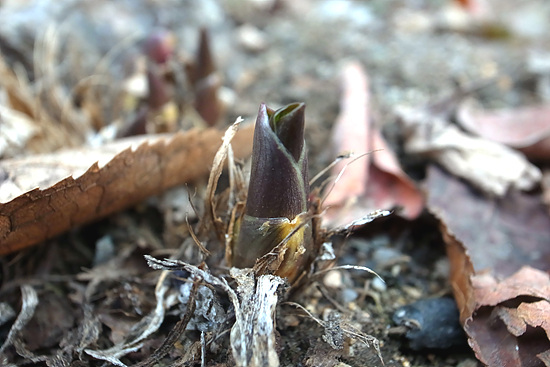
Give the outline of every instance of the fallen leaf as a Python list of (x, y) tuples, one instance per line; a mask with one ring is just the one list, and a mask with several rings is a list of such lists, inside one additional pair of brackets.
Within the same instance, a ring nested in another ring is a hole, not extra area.
[(514, 298), (521, 296), (527, 296), (550, 300), (550, 280), (548, 274), (542, 271), (529, 267), (525, 266), (510, 276), (501, 280), (496, 279), (493, 275), (486, 273), (477, 274), (472, 277), (472, 284), (475, 294), (475, 298), (478, 305), (483, 306), (493, 306)]
[(450, 172), (457, 176), (465, 179), (488, 194), (503, 197), (509, 189), (529, 190), (540, 183), (542, 175), (540, 170), (525, 159), (523, 155), (502, 144), (467, 135), (449, 121), (450, 116), (449, 112), (439, 113), (428, 107), (416, 109), (400, 107), (398, 111), (405, 133), (405, 139), (404, 146), (406, 153), (425, 156), (437, 161)]
[(330, 207), (323, 219), (336, 226), (349, 223), (369, 212), (379, 209), (390, 209), (399, 205), (403, 210), (399, 213), (406, 218), (413, 219), (419, 215), (423, 208), (423, 197), (417, 189), (414, 184), (402, 170), (395, 155), (386, 142), (378, 129), (372, 124), (368, 78), (360, 63), (352, 62), (343, 67), (342, 74), (343, 94), (341, 100), (341, 110), (333, 130), (333, 145), (335, 150), (339, 152), (352, 152), (357, 155), (364, 153), (370, 153), (347, 167), (348, 162), (342, 161), (335, 165), (332, 171), (335, 176), (343, 172), (334, 185), (329, 185), (324, 204)]
[(541, 327), (545, 332), (549, 340), (550, 338), (550, 320), (547, 315), (550, 315), (550, 303), (546, 300), (530, 303), (522, 303), (516, 308), (501, 308), (500, 318), (504, 321), (511, 333), (516, 336), (521, 336), (526, 332), (527, 326), (536, 327)]
[(464, 324), (467, 319), (471, 317), (475, 309), (475, 300), (473, 288), (471, 282), (471, 278), (474, 273), (473, 266), (471, 260), (460, 241), (447, 229), (442, 221), (440, 221), (443, 238), (446, 245), (446, 250), (450, 265), (450, 282), (457, 305), (459, 309), (461, 323)]
[[(464, 328), (470, 339), (470, 345), (480, 361), (489, 366), (543, 366), (544, 360), (538, 356), (550, 351), (548, 315), (550, 311), (550, 279), (547, 273), (526, 266), (512, 276), (500, 281), (487, 274), (480, 275), (482, 280), (475, 275), (472, 279), (477, 304), (475, 313), (464, 323)], [(493, 307), (489, 307), (484, 302), (494, 303), (498, 299), (503, 300)], [(541, 281), (545, 283), (540, 290), (536, 288)], [(538, 297), (544, 292), (543, 298)]]
[(486, 110), (485, 111), (476, 106), (471, 99), (463, 102), (457, 112), (458, 121), (462, 127), (474, 134), (489, 140), (501, 143), (521, 151), (532, 159), (550, 159), (550, 104), (512, 109)]
[(550, 216), (541, 201), (540, 195), (528, 194), (512, 190), (502, 199), (485, 197), (462, 181), (433, 165), (428, 168), (427, 189), (427, 207), (440, 221), (451, 267), (451, 284), (460, 312), (460, 319), (469, 338), (469, 343), (479, 360), (489, 366), (542, 366), (543, 357), (550, 349), (548, 317), (550, 306), (550, 246)]
[[(196, 180), (208, 174), (214, 156), (221, 143), (223, 132), (213, 129), (200, 130), (196, 129), (183, 133), (126, 139), (101, 147), (36, 156), (0, 162), (0, 203), (0, 236), (0, 254), (6, 254), (32, 245), (59, 234), (77, 225), (95, 220), (135, 204), (152, 195), (158, 194), (171, 187)], [(241, 158), (248, 156), (251, 152), (253, 127), (249, 126), (238, 132), (233, 143), (235, 156)]]
[(507, 277), (527, 265), (546, 271), (550, 270), (550, 216), (541, 201), (540, 195), (528, 194), (518, 191), (510, 191), (502, 198), (486, 197), (459, 179), (450, 175), (435, 165), (428, 167), (426, 187), (428, 193), (427, 200), (428, 209), (444, 222), (447, 228), (465, 247), (476, 273), (489, 270), (497, 277)]

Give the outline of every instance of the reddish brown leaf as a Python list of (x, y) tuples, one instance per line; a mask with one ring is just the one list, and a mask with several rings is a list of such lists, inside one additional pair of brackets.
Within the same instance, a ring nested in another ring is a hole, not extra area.
[(504, 307), (500, 308), (499, 316), (505, 323), (512, 334), (516, 336), (521, 336), (526, 332), (527, 326), (536, 327), (541, 327), (545, 332), (548, 338), (550, 339), (550, 320), (548, 317), (550, 314), (550, 304), (547, 300), (530, 303), (522, 303), (516, 308), (510, 308)]
[(451, 116), (448, 110), (457, 103), (456, 99), (463, 97), (459, 92), (439, 102), (422, 108), (414, 108), (399, 107), (397, 111), (400, 115), (405, 137), (404, 148), (407, 153), (424, 156), (436, 161), (455, 175), (465, 179), (486, 193), (502, 197), (511, 189), (530, 190), (538, 185), (542, 176), (540, 170), (532, 164), (520, 153), (503, 144), (472, 136), (459, 129), (456, 125), (451, 123)]
[(459, 179), (452, 176), (435, 166), (431, 166), (428, 170), (427, 189), (429, 210), (437, 215), (464, 246), (470, 257), (476, 273), (488, 270), (498, 277), (507, 277), (526, 265), (545, 271), (550, 270), (550, 216), (541, 201), (540, 195), (528, 194), (518, 191), (509, 191), (504, 198), (488, 198)]
[(445, 226), (441, 221), (441, 229), (446, 246), (447, 254), (450, 264), (450, 281), (453, 292), (460, 314), (460, 319), (463, 325), (467, 319), (471, 317), (475, 309), (475, 301), (473, 288), (471, 282), (471, 277), (474, 273), (472, 263), (463, 246)]
[[(406, 218), (413, 219), (419, 215), (423, 207), (423, 197), (417, 189), (414, 184), (402, 170), (395, 155), (385, 141), (381, 133), (372, 123), (368, 79), (367, 75), (359, 63), (351, 62), (344, 67), (342, 74), (343, 94), (341, 100), (341, 110), (333, 131), (333, 144), (337, 152), (352, 152), (356, 154), (371, 153), (365, 157), (347, 167), (345, 172), (333, 187), (329, 186), (330, 191), (324, 204), (332, 207), (326, 217), (333, 225), (347, 224), (371, 211), (379, 209), (390, 209), (398, 205), (404, 209), (400, 212)], [(349, 162), (343, 161), (334, 167), (333, 173), (336, 177)]]
[(511, 299), (521, 296), (527, 296), (550, 300), (550, 280), (548, 274), (539, 270), (528, 267), (524, 267), (511, 276), (500, 281), (488, 273), (482, 273), (472, 277), (472, 285), (474, 289), (476, 302), (480, 306), (493, 306)]
[[(215, 129), (208, 129), (151, 137), (126, 139), (98, 149), (71, 151), (16, 160), (6, 160), (0, 163), (0, 190), (2, 194), (0, 208), (0, 255), (18, 250), (52, 237), (74, 226), (95, 220), (137, 203), (149, 196), (157, 194), (171, 187), (196, 180), (207, 175), (216, 151), (221, 144), (222, 132)], [(247, 127), (237, 134), (233, 143), (236, 158), (248, 156), (251, 151), (253, 127)], [(99, 165), (98, 160), (105, 163)]]
[[(476, 312), (464, 323), (464, 328), (470, 339), (470, 344), (477, 357), (488, 366), (543, 366), (544, 359), (538, 356), (550, 352), (549, 330), (550, 298), (550, 280), (547, 274), (535, 269), (526, 267), (504, 280), (500, 281), (487, 274), (477, 275), (472, 278), (476, 301)], [(532, 299), (539, 299), (540, 295), (544, 297), (534, 302), (528, 302)]]
[(542, 366), (543, 357), (550, 348), (548, 337), (548, 317), (550, 306), (550, 279), (547, 273), (550, 269), (550, 217), (541, 202), (540, 195), (531, 195), (511, 190), (504, 199), (487, 198), (470, 188), (462, 181), (447, 174), (433, 165), (428, 170), (428, 209), (440, 219), (451, 266), (451, 285), (461, 313), (461, 320), (469, 339), (469, 343), (479, 360), (489, 366)]
[(470, 103), (464, 102), (458, 110), (458, 119), (461, 125), (469, 131), (475, 134), (490, 140), (502, 143), (511, 147), (516, 148), (524, 152), (528, 157), (536, 159), (550, 159), (550, 104), (537, 106), (512, 109), (504, 109), (488, 111), (484, 111), (477, 109)]

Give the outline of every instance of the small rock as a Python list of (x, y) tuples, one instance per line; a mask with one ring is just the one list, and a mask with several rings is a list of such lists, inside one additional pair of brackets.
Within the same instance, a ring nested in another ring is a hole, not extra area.
[(346, 288), (342, 290), (341, 295), (342, 300), (345, 304), (350, 303), (356, 300), (358, 296), (358, 294), (354, 289), (350, 288)]
[(238, 28), (237, 33), (237, 38), (240, 45), (248, 51), (257, 52), (264, 51), (267, 47), (267, 42), (265, 34), (261, 31), (255, 27), (251, 25), (246, 24)]
[(340, 271), (330, 271), (324, 276), (323, 281), (323, 282), (326, 287), (333, 288), (340, 288), (343, 286), (342, 275)]
[(385, 282), (381, 279), (377, 277), (374, 277), (371, 283), (372, 288), (376, 290), (376, 291), (383, 292), (387, 290), (387, 287)]
[(108, 235), (106, 235), (97, 240), (96, 244), (96, 248), (94, 258), (94, 265), (98, 265), (106, 262), (111, 259), (115, 256), (115, 246), (112, 237)]
[(409, 347), (414, 350), (429, 349), (445, 349), (466, 344), (465, 334), (459, 322), (459, 312), (454, 300), (450, 298), (436, 298), (434, 299), (424, 299), (402, 307), (395, 311), (393, 315), (393, 320), (397, 325), (404, 326), (408, 329), (405, 336), (409, 341)]

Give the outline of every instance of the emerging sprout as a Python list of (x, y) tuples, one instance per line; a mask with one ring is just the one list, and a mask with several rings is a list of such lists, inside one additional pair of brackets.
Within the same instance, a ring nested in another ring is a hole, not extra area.
[(236, 222), (234, 239), (228, 260), (233, 267), (253, 267), (258, 259), (269, 253), (275, 260), (269, 262), (267, 270), (292, 281), (302, 274), (312, 257), (310, 249), (313, 245), (311, 218), (308, 214), (308, 197), (309, 189), (307, 169), (307, 157), (304, 139), (304, 118), (305, 104), (296, 102), (274, 111), (262, 104), (259, 110), (254, 135), (250, 183), (244, 215)]

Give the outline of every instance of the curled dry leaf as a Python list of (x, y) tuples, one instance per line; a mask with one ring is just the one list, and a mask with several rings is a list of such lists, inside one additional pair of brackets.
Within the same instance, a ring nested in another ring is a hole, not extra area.
[[(216, 151), (221, 144), (223, 133), (215, 129), (194, 130), (182, 133), (126, 139), (95, 149), (88, 149), (36, 156), (0, 162), (0, 203), (0, 234), (0, 254), (6, 254), (32, 245), (61, 233), (74, 226), (95, 220), (137, 203), (150, 196), (177, 185), (196, 180), (207, 175)], [(247, 157), (251, 151), (253, 127), (246, 127), (236, 134), (234, 142), (236, 157)]]
[(488, 274), (477, 275), (471, 278), (476, 300), (476, 312), (463, 326), (470, 339), (470, 344), (477, 357), (488, 366), (542, 366), (543, 359), (537, 355), (550, 352), (550, 325), (547, 320), (550, 310), (550, 279), (547, 273), (530, 267), (525, 267), (504, 280), (499, 280)]
[(504, 109), (488, 111), (484, 111), (474, 105), (473, 101), (469, 100), (461, 104), (457, 115), (460, 125), (472, 133), (489, 140), (501, 143), (521, 151), (530, 158), (535, 159), (550, 159), (550, 104), (512, 109)]
[(428, 169), (428, 209), (440, 219), (451, 267), (451, 284), (460, 312), (460, 319), (469, 338), (469, 343), (479, 359), (488, 366), (528, 366), (541, 364), (542, 358), (537, 355), (548, 353), (550, 342), (548, 336), (548, 312), (550, 304), (550, 279), (548, 275), (550, 268), (550, 217), (541, 202), (539, 196), (532, 196), (516, 191), (509, 192), (504, 199), (487, 198), (474, 191), (461, 181), (433, 166)]
[(436, 113), (429, 108), (419, 109), (410, 109), (401, 107), (398, 112), (405, 131), (405, 151), (410, 154), (424, 155), (435, 160), (456, 176), (463, 178), (488, 194), (503, 197), (509, 189), (514, 188), (525, 190), (531, 189), (540, 182), (542, 174), (539, 169), (526, 160), (523, 155), (499, 143), (467, 135), (447, 120), (449, 116)]
[(356, 154), (369, 153), (365, 158), (353, 163), (347, 167), (348, 162), (343, 161), (334, 166), (333, 172), (336, 177), (345, 169), (345, 171), (333, 186), (329, 185), (325, 204), (331, 207), (324, 219), (337, 226), (349, 223), (369, 212), (378, 209), (390, 209), (398, 205), (403, 208), (401, 213), (404, 217), (412, 219), (418, 216), (423, 208), (423, 197), (417, 189), (414, 184), (402, 170), (396, 157), (387, 144), (379, 130), (372, 124), (368, 78), (360, 63), (352, 62), (344, 67), (342, 71), (343, 94), (341, 98), (341, 110), (335, 125), (333, 133), (333, 145), (335, 150), (339, 152), (351, 152)]

